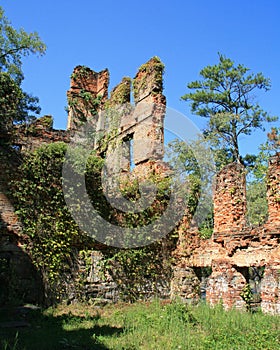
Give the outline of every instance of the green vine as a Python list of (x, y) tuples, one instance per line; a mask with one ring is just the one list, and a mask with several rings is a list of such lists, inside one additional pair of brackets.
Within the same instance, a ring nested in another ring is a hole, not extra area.
[(152, 77), (153, 75), (153, 85), (151, 93), (156, 93), (160, 90), (162, 89), (162, 77), (164, 70), (164, 65), (157, 56), (155, 56), (146, 63), (139, 67), (138, 74), (136, 77), (133, 81), (133, 86), (134, 100), (138, 100), (140, 93), (147, 88), (147, 76), (151, 75)]
[(242, 290), (240, 294), (241, 298), (245, 301), (246, 305), (246, 307), (247, 311), (251, 311), (251, 306), (253, 299), (253, 295), (252, 290), (249, 284), (247, 283)]
[[(30, 239), (27, 248), (34, 264), (41, 273), (44, 279), (45, 283), (47, 298), (57, 300), (61, 299), (67, 292), (67, 281), (74, 272), (77, 264), (77, 255), (80, 247), (90, 245), (92, 241), (81, 232), (78, 226), (73, 219), (66, 205), (62, 188), (62, 166), (65, 160), (66, 144), (59, 142), (38, 148), (34, 153), (27, 155), (19, 169), (18, 178), (12, 182), (13, 195), (17, 212), (23, 225), (23, 231)], [(98, 159), (88, 163), (88, 171), (94, 180), (94, 175), (101, 163)], [(78, 159), (76, 163), (77, 173), (80, 172)]]

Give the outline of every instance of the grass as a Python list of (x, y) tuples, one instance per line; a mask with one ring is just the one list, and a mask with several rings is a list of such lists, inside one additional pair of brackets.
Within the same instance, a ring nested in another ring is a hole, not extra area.
[[(169, 350), (186, 349), (247, 350), (272, 350), (280, 348), (280, 317), (265, 315), (261, 313), (247, 313), (234, 310), (226, 312), (219, 305), (213, 308), (203, 304), (196, 306), (187, 306), (179, 302), (167, 303), (156, 301), (151, 303), (121, 304), (99, 307), (80, 304), (66, 306), (62, 305), (42, 311), (38, 310), (32, 310), (25, 314), (25, 320), (29, 322), (31, 326), (20, 329), (10, 329), (0, 328), (1, 350), (32, 350), (71, 349), (90, 350), (94, 349), (103, 350), (109, 349), (122, 350)], [(14, 314), (6, 314), (4, 318), (15, 318)], [(3, 319), (3, 311), (0, 319)], [(23, 317), (21, 314), (16, 317)]]

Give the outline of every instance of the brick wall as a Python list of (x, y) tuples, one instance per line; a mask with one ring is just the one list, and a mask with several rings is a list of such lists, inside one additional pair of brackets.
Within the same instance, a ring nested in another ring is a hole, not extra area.
[[(214, 233), (210, 239), (204, 240), (197, 238), (195, 245), (185, 245), (192, 231), (191, 237), (199, 237), (199, 231), (194, 232), (184, 224), (185, 230), (180, 235), (187, 238), (178, 240), (178, 246), (175, 252), (176, 259), (175, 276), (176, 280), (177, 267), (185, 266), (187, 270), (191, 268), (211, 268), (212, 272), (208, 279), (206, 290), (206, 300), (213, 305), (221, 301), (226, 308), (236, 307), (245, 309), (245, 304), (240, 294), (247, 283), (251, 283), (248, 276), (249, 268), (264, 269), (264, 273), (260, 285), (260, 305), (263, 311), (278, 314), (280, 313), (279, 304), (280, 286), (279, 282), (280, 260), (280, 227), (279, 223), (280, 211), (278, 196), (280, 189), (280, 156), (279, 154), (270, 159), (267, 181), (267, 194), (269, 213), (268, 221), (263, 226), (255, 227), (246, 227), (245, 221), (246, 207), (246, 187), (244, 170), (242, 166), (234, 163), (227, 166), (217, 175), (216, 179), (214, 199)], [(176, 291), (175, 295), (184, 295), (184, 290), (180, 291), (180, 284)]]

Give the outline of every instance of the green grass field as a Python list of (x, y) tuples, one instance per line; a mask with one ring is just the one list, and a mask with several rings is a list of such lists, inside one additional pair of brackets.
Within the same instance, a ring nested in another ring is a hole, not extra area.
[[(249, 313), (233, 310), (225, 312), (220, 305), (212, 308), (202, 303), (196, 306), (187, 306), (179, 302), (167, 303), (155, 301), (151, 303), (121, 304), (100, 307), (78, 304), (66, 306), (62, 305), (42, 311), (38, 310), (20, 311), (2, 310), (0, 316), (0, 328), (1, 350), (16, 349), (35, 350), (76, 349), (87, 350), (94, 349), (103, 350), (107, 349), (124, 350), (150, 350), (154, 349), (165, 350), (185, 349), (256, 350), (266, 350), (280, 349), (280, 317), (265, 315), (261, 313)], [(30, 326), (18, 328), (4, 327), (6, 321), (23, 321)]]

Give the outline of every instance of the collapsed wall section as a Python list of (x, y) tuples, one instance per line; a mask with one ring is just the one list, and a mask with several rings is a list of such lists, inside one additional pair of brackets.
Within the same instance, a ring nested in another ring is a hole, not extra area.
[(0, 166), (0, 287), (0, 306), (5, 306), (16, 303), (40, 303), (43, 299), (43, 290), (41, 276), (36, 270), (24, 246), (28, 238), (22, 232), (22, 227), (19, 219), (15, 211), (12, 200), (11, 191), (9, 184), (17, 170), (20, 160), (18, 154), (14, 151), (1, 146), (0, 153), (0, 157), (1, 161)]
[[(69, 142), (81, 124), (90, 121), (96, 128), (96, 134), (104, 138), (107, 143), (105, 151), (107, 156), (114, 151), (114, 144), (120, 144), (124, 155), (121, 169), (123, 173), (139, 175), (143, 178), (153, 172), (160, 173), (167, 167), (162, 163), (163, 153), (163, 127), (165, 108), (165, 98), (162, 92), (162, 83), (163, 65), (158, 58), (154, 57), (140, 68), (134, 79), (126, 78), (112, 91), (109, 100), (108, 95), (109, 73), (107, 69), (100, 72), (95, 72), (89, 68), (82, 66), (76, 67), (71, 77), (70, 88), (67, 93), (68, 103), (68, 125), (67, 130), (54, 130), (51, 116), (45, 116), (28, 125), (18, 126), (15, 134), (14, 147), (23, 153), (33, 151), (42, 145), (60, 141)], [(22, 276), (31, 275), (30, 266), (20, 258), (19, 254), (24, 253), (21, 249), (17, 234), (20, 229), (20, 224), (14, 212), (14, 208), (0, 185), (0, 204), (2, 224), (1, 236), (0, 257), (2, 253), (10, 259), (9, 264), (14, 264), (15, 260), (12, 256), (22, 262)], [(102, 294), (102, 290), (112, 289), (112, 283), (108, 286), (106, 281), (100, 284), (95, 279), (94, 283), (98, 285), (98, 297)], [(107, 110), (114, 110), (118, 117), (114, 125)], [(102, 150), (98, 142), (92, 146), (101, 154)], [(15, 239), (12, 244), (5, 244), (6, 237)], [(133, 94), (135, 106), (131, 104), (131, 94)], [(2, 175), (0, 184), (6, 181)], [(29, 299), (32, 303), (37, 301)], [(135, 168), (130, 165), (135, 164)]]
[[(246, 189), (244, 168), (239, 164), (230, 164), (217, 175), (214, 200), (214, 233), (211, 239), (205, 241), (199, 237), (199, 233), (188, 225), (189, 218), (185, 217), (179, 228), (179, 238), (171, 287), (171, 294), (180, 296), (184, 299), (196, 299), (201, 292), (200, 281), (197, 271), (201, 268), (212, 269), (211, 274), (207, 277), (206, 298), (210, 304), (216, 304), (222, 299), (225, 307), (244, 307), (244, 301), (241, 296), (241, 292), (248, 282), (242, 272), (244, 267), (265, 267), (261, 288), (261, 306), (264, 311), (280, 314), (279, 304), (280, 288), (279, 280), (280, 260), (279, 240), (280, 214), (280, 161), (278, 155), (271, 159), (268, 174), (268, 202), (269, 220), (264, 226), (256, 228), (246, 227), (245, 221), (246, 205)], [(81, 66), (76, 67), (71, 78), (70, 89), (67, 94), (69, 104), (68, 131), (53, 130), (48, 118), (36, 121), (27, 131), (18, 127), (17, 145), (24, 150), (33, 150), (45, 143), (60, 141), (69, 142), (71, 133), (75, 131), (81, 123), (92, 120), (96, 128), (97, 134), (106, 140), (105, 154), (113, 172), (118, 168), (122, 173), (136, 175), (139, 179), (147, 177), (150, 173), (167, 174), (169, 169), (162, 161), (164, 153), (164, 138), (163, 127), (166, 102), (163, 92), (162, 80), (163, 66), (159, 59), (155, 57), (140, 67), (134, 79), (124, 78), (120, 84), (113, 89), (108, 100), (109, 71), (105, 70), (98, 73)], [(6, 180), (3, 174), (0, 180), (0, 205), (3, 230), (2, 238), (10, 237), (11, 231), (16, 235), (19, 228), (17, 219), (3, 187)], [(101, 282), (93, 271), (94, 295), (102, 296), (102, 291), (107, 290), (107, 298), (115, 300), (117, 293), (115, 284), (111, 280)], [(21, 251), (17, 240), (13, 246), (2, 244), (0, 254), (17, 257)], [(104, 151), (99, 142), (94, 145), (100, 154)], [(120, 145), (121, 157), (115, 153), (116, 145)], [(135, 107), (131, 104), (132, 90)], [(113, 288), (113, 292), (108, 293)]]
[[(246, 226), (245, 218), (246, 210), (245, 174), (244, 169), (241, 165), (234, 163), (227, 166), (217, 174), (216, 179), (214, 198), (214, 232), (210, 239), (198, 239), (198, 244), (186, 245), (192, 231), (192, 237), (199, 237), (199, 232), (194, 233), (192, 229), (185, 224), (186, 230), (180, 234), (186, 238), (184, 240), (181, 236), (175, 253), (177, 258), (174, 276), (175, 280), (178, 267), (184, 266), (186, 271), (199, 268), (211, 268), (211, 275), (207, 277), (206, 300), (212, 305), (222, 302), (226, 309), (233, 307), (241, 308), (260, 307), (263, 311), (276, 314), (280, 313), (278, 298), (280, 294), (279, 274), (280, 268), (280, 235), (279, 218), (280, 210), (278, 196), (280, 189), (280, 155), (278, 154), (270, 159), (267, 180), (267, 194), (269, 213), (268, 221), (262, 226), (254, 227)], [(251, 290), (252, 294), (247, 301), (242, 297), (246, 288)], [(184, 291), (179, 284), (179, 288), (174, 288), (175, 294), (184, 297)]]
[[(173, 279), (171, 283), (171, 295), (180, 296), (184, 299), (189, 299), (197, 300), (202, 291), (201, 284), (203, 279), (206, 298), (210, 304), (214, 305), (222, 300), (225, 308), (235, 307), (240, 308), (246, 307), (244, 299), (240, 295), (249, 282), (247, 272), (249, 268), (266, 267), (263, 281), (269, 281), (270, 288), (262, 284), (262, 307), (264, 311), (278, 312), (277, 299), (279, 291), (278, 281), (275, 277), (275, 267), (278, 263), (279, 231), (277, 227), (279, 223), (279, 204), (278, 195), (280, 174), (279, 169), (279, 157), (271, 160), (268, 176), (268, 193), (269, 219), (267, 224), (258, 228), (251, 228), (246, 226), (246, 187), (244, 167), (240, 164), (234, 163), (227, 166), (217, 175), (215, 187), (214, 202), (214, 232), (212, 238), (206, 241), (200, 238), (197, 229), (189, 226), (189, 219), (187, 215), (178, 228), (179, 236), (178, 245), (174, 255), (176, 262), (173, 271)], [(157, 58), (153, 58), (141, 66), (134, 79), (124, 78), (121, 83), (112, 90), (110, 97), (102, 106), (103, 113), (99, 113), (97, 119), (97, 131), (109, 137), (106, 156), (109, 164), (109, 170), (113, 173), (118, 171), (124, 174), (132, 174), (144, 178), (154, 171), (167, 174), (168, 170), (162, 161), (164, 152), (163, 144), (164, 139), (163, 128), (166, 101), (162, 91), (162, 81), (163, 65)], [(211, 271), (209, 275), (200, 278), (203, 270)], [(91, 91), (96, 98), (96, 85)], [(131, 105), (131, 92), (136, 106)], [(272, 300), (269, 291), (274, 295)], [(105, 111), (111, 109), (110, 114)]]
[[(162, 92), (163, 88), (162, 84), (163, 78), (163, 64), (156, 56), (140, 67), (136, 75), (132, 80), (126, 77), (112, 91), (109, 98), (98, 115), (97, 130), (98, 141), (95, 146), (97, 150), (105, 155), (106, 162), (108, 166), (108, 173), (118, 173), (141, 175), (150, 173), (159, 167), (164, 168), (162, 160), (164, 155), (164, 134), (163, 130), (166, 101), (165, 97)], [(104, 149), (104, 136), (107, 143)], [(135, 104), (130, 104), (132, 99)]]
[(97, 123), (97, 116), (98, 112), (107, 99), (108, 95), (109, 73), (107, 69), (100, 72), (96, 72), (85, 66), (76, 66), (71, 76), (70, 87), (67, 93), (68, 105), (68, 117), (67, 130), (73, 130), (77, 128), (88, 120), (95, 120)]
[(46, 115), (37, 119), (29, 125), (21, 125), (17, 126), (13, 141), (13, 146), (18, 149), (19, 149), (21, 153), (33, 152), (41, 146), (56, 142), (64, 142), (68, 143), (70, 140), (70, 132), (63, 130), (59, 130), (53, 129), (53, 119), (51, 115)]

